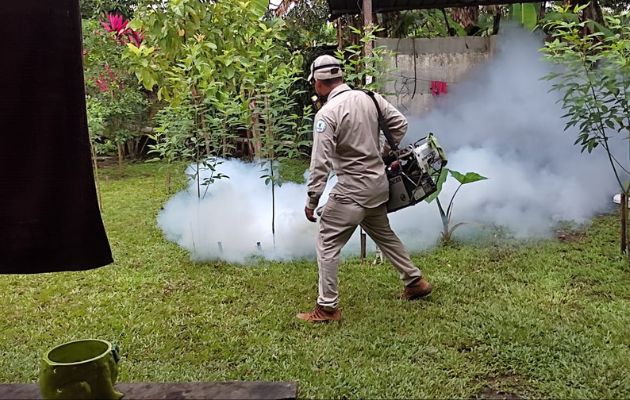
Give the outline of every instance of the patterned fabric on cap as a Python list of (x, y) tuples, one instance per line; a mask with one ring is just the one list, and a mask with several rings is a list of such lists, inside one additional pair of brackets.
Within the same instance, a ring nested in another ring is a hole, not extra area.
[(328, 55), (323, 55), (316, 58), (314, 62), (311, 65), (311, 71), (307, 81), (312, 81), (313, 79), (324, 80), (335, 78), (343, 76), (340, 62), (335, 57)]

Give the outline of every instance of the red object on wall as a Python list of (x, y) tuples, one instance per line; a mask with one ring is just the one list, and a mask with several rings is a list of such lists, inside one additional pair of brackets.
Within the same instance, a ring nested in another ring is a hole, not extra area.
[(432, 81), (431, 84), (431, 91), (434, 96), (436, 96), (442, 94), (447, 94), (447, 82), (439, 81)]

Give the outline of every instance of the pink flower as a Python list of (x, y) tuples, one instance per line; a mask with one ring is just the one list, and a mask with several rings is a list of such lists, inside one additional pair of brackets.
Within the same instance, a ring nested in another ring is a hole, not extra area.
[(105, 92), (109, 90), (109, 85), (105, 78), (101, 75), (100, 75), (98, 79), (95, 80), (95, 83), (100, 92)]
[(107, 21), (101, 21), (101, 25), (104, 27), (107, 32), (114, 32), (118, 38), (125, 33), (129, 21), (124, 19), (122, 15), (118, 14), (108, 13), (107, 16)]
[(104, 68), (108, 75), (110, 81), (112, 81), (116, 80), (116, 76), (114, 72), (108, 64), (107, 65), (106, 63)]
[(139, 47), (143, 41), (144, 37), (142, 32), (138, 32), (128, 27), (129, 21), (124, 19), (123, 15), (109, 13), (107, 16), (107, 21), (101, 21), (101, 24), (106, 31), (110, 33), (115, 33), (118, 42), (122, 44), (129, 42), (133, 44), (137, 47)]
[(133, 29), (128, 28), (126, 32), (128, 40), (137, 47), (141, 47), (140, 46), (144, 39), (144, 36), (142, 32), (138, 32), (133, 30)]

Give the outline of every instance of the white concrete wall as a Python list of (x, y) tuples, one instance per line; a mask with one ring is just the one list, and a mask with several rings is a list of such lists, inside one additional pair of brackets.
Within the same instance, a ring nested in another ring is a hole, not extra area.
[(388, 62), (392, 70), (384, 91), (392, 103), (405, 114), (421, 115), (431, 109), (436, 97), (431, 92), (431, 81), (440, 81), (447, 82), (447, 90), (451, 89), (464, 79), (467, 73), (476, 66), (486, 62), (492, 55), (495, 48), (495, 37), (450, 37), (448, 38), (422, 39), (412, 39), (380, 38), (376, 40), (375, 46), (385, 46), (395, 54), (392, 58), (388, 58)]

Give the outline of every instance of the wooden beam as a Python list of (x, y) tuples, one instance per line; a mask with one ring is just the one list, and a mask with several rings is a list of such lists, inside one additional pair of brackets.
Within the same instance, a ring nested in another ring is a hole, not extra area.
[[(382, 13), (386, 12), (421, 9), (436, 9), (458, 7), (483, 6), (519, 3), (538, 3), (541, 1), (527, 0), (431, 0), (374, 0), (370, 2), (371, 12)], [(328, 0), (328, 3), (332, 20), (341, 15), (348, 14), (358, 14), (365, 10), (365, 6), (366, 0), (363, 0), (363, 4), (355, 0)]]

